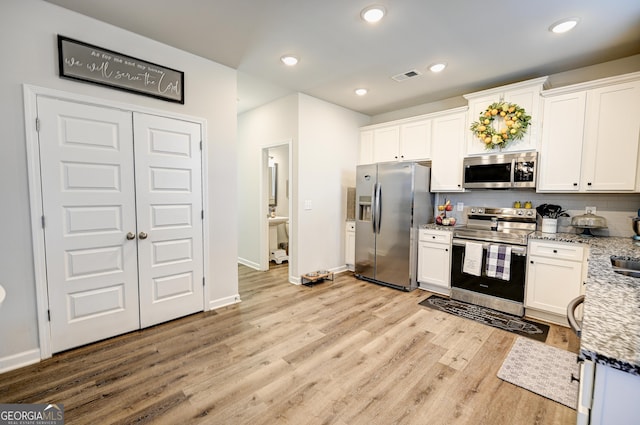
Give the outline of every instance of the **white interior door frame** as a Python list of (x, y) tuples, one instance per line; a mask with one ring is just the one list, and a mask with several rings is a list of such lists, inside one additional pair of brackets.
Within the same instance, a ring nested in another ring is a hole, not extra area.
[(263, 146), (261, 152), (260, 161), (260, 218), (259, 222), (260, 270), (265, 271), (269, 269), (269, 229), (268, 220), (269, 210), (268, 206), (269, 202), (268, 171), (268, 165), (269, 149), (285, 146), (288, 148), (288, 157), (289, 165), (287, 178), (289, 182), (288, 208), (289, 214), (289, 281), (292, 282), (291, 273), (293, 269), (292, 265), (295, 260), (291, 243), (296, 221), (293, 218), (292, 199), (293, 201), (292, 180), (292, 139), (288, 139), (283, 141)]
[[(37, 115), (37, 98), (41, 96), (74, 102), (100, 106), (189, 121), (200, 124), (203, 145), (202, 150), (202, 199), (204, 211), (203, 228), (203, 254), (205, 259), (209, 257), (210, 247), (208, 199), (207, 134), (207, 123), (205, 119), (175, 113), (167, 111), (149, 108), (123, 103), (32, 85), (24, 84), (23, 89), (28, 181), (29, 185), (30, 219), (32, 231), (32, 246), (34, 261), (34, 270), (39, 341), (40, 359), (52, 357), (51, 335), (48, 317), (48, 291), (46, 275), (45, 248), (44, 234), (42, 224), (43, 211), (42, 198), (42, 189), (40, 171), (39, 141), (36, 123)], [(203, 305), (205, 311), (210, 310), (208, 296), (210, 289), (210, 269), (209, 262), (205, 260), (203, 273), (205, 278)]]

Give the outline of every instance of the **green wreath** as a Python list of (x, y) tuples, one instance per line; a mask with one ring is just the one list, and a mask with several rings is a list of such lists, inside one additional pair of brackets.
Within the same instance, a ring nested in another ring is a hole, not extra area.
[[(530, 124), (531, 117), (518, 105), (505, 102), (495, 102), (479, 115), (478, 121), (473, 122), (470, 129), (477, 138), (484, 143), (486, 149), (489, 150), (495, 148), (506, 148), (511, 141), (522, 139), (526, 133), (526, 129)], [(498, 117), (502, 118), (504, 124), (501, 128), (497, 129), (493, 126), (493, 122)]]

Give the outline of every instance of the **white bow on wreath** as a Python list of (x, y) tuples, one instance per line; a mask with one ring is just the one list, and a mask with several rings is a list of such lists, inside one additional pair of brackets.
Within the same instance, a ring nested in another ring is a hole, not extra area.
[[(489, 150), (495, 148), (505, 148), (514, 140), (522, 139), (526, 132), (527, 127), (530, 125), (531, 116), (526, 114), (525, 110), (516, 104), (504, 102), (495, 102), (479, 115), (478, 121), (473, 122), (470, 129), (477, 138), (484, 143), (485, 149)], [(494, 128), (494, 122), (496, 118), (501, 118), (504, 125), (499, 128)]]

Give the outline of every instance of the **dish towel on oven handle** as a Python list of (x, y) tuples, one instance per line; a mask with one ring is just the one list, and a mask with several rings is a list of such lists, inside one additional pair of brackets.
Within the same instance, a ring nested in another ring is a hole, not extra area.
[(496, 278), (506, 280), (510, 280), (511, 247), (503, 245), (498, 245), (490, 244), (487, 250), (486, 273), (488, 277)]
[(482, 243), (465, 242), (465, 247), (463, 267), (463, 272), (469, 274), (477, 276), (481, 276), (482, 267), (483, 247)]

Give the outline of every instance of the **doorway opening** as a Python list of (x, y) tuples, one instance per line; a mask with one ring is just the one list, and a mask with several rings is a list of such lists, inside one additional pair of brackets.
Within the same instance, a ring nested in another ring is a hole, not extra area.
[(291, 155), (290, 140), (284, 143), (272, 145), (262, 149), (262, 185), (261, 206), (263, 221), (263, 229), (260, 246), (261, 270), (268, 270), (272, 267), (286, 265), (287, 268), (292, 260), (291, 240), (292, 218), (291, 195)]

